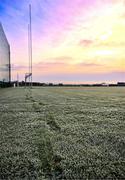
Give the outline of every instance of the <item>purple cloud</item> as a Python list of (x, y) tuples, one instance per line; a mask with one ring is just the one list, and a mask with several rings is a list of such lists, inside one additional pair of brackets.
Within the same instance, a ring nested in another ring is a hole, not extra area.
[(88, 39), (83, 39), (85, 40), (81, 40), (79, 43), (80, 46), (83, 46), (87, 47), (93, 44), (94, 42), (93, 41)]

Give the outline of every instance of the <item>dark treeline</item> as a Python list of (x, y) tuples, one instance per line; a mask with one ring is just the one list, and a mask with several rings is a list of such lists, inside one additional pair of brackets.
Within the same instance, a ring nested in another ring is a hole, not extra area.
[(13, 83), (9, 82), (4, 82), (0, 81), (0, 88), (2, 88), (13, 87)]
[[(112, 87), (125, 86), (125, 82), (119, 82), (116, 84), (107, 84), (103, 83), (97, 84), (99, 83), (95, 84), (66, 84), (60, 83), (56, 84), (52, 83), (44, 83), (36, 82), (32, 82), (32, 86), (41, 86), (45, 87), (43, 86), (52, 87), (56, 87), (54, 86), (59, 87), (63, 87), (61, 86), (66, 87)], [(5, 82), (0, 82), (0, 86), (1, 88), (12, 87), (18, 87), (18, 86), (20, 87), (31, 86), (31, 83), (27, 82), (25, 83), (24, 81), (20, 82), (15, 81), (13, 82), (7, 82), (9, 83)]]

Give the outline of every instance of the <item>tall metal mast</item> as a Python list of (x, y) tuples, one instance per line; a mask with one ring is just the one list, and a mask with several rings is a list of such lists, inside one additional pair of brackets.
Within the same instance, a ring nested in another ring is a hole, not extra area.
[(26, 88), (27, 80), (28, 78), (29, 80), (29, 85), (32, 89), (32, 23), (31, 8), (31, 4), (29, 4), (29, 16), (28, 31), (28, 52), (29, 66), (29, 72), (27, 73), (25, 73), (25, 86)]
[(31, 84), (31, 64), (30, 51), (30, 36), (29, 23), (28, 26), (28, 53), (29, 67), (29, 72), (27, 74), (29, 73), (29, 79), (28, 77), (29, 81), (29, 87)]
[(29, 43), (29, 68), (30, 66), (29, 70), (30, 72), (28, 73), (31, 73), (31, 78), (30, 76), (31, 80), (30, 78), (31, 82), (31, 88), (32, 86), (32, 22), (31, 9), (31, 4), (29, 4), (29, 22), (28, 29), (29, 33), (28, 31), (29, 37), (29, 41), (28, 39)]

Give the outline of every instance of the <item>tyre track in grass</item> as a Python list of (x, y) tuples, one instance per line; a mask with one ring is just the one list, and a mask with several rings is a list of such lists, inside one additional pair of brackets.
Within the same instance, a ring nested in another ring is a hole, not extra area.
[(32, 123), (37, 116), (38, 112), (34, 111), (32, 99), (27, 99), (27, 92), (24, 92), (24, 89), (6, 89), (1, 93), (0, 91), (0, 106), (2, 109), (0, 112), (0, 128), (1, 132), (0, 141), (0, 179), (3, 180), (18, 180), (29, 179), (33, 180), (38, 179), (45, 179), (44, 172), (42, 172), (40, 165), (40, 161), (38, 157), (36, 156), (37, 152), (36, 148), (34, 144), (32, 133), (32, 127), (30, 127), (30, 128), (26, 125)]
[(89, 88), (89, 93), (82, 88), (77, 90), (77, 88), (65, 89), (56, 88), (50, 89), (40, 89), (35, 92), (37, 92), (35, 96), (39, 98), (44, 104), (44, 100), (48, 107), (53, 113), (55, 118), (61, 127), (60, 133), (54, 138), (55, 142), (53, 145), (54, 150), (59, 153), (62, 157), (61, 165), (67, 179), (110, 179), (123, 179), (125, 176), (124, 169), (125, 165), (124, 158), (124, 127), (124, 103), (124, 93), (123, 89), (112, 88), (102, 89), (95, 88), (93, 93), (93, 89)]
[(2, 109), (0, 112), (0, 121), (1, 133), (0, 144), (1, 142), (0, 151), (1, 163), (0, 170), (6, 177), (0, 179), (38, 179), (42, 180), (47, 179), (84, 179), (123, 179), (125, 176), (124, 147), (125, 143), (124, 138), (125, 133), (124, 128), (124, 115), (125, 117), (124, 108), (124, 100), (123, 89), (110, 88), (105, 90), (104, 89), (78, 88), (68, 88), (63, 89), (55, 88), (52, 89), (48, 88), (42, 88), (38, 89), (32, 88), (32, 94), (27, 91), (25, 92), (21, 89), (11, 89), (10, 92), (7, 90), (0, 92), (0, 106)]
[(37, 150), (37, 156), (39, 159), (41, 163), (41, 168), (45, 175), (45, 178), (50, 179), (65, 179), (64, 174), (62, 169), (61, 164), (62, 157), (54, 151), (53, 146), (55, 142), (54, 141), (55, 137), (59, 132), (60, 134), (61, 129), (57, 121), (56, 120), (54, 115), (53, 112), (48, 109), (48, 105), (46, 108), (46, 104), (37, 99), (36, 101), (35, 99), (36, 95), (33, 95), (33, 98), (31, 98), (31, 101), (33, 101), (33, 111), (39, 113), (39, 117), (35, 119), (36, 120), (28, 125), (31, 126), (32, 130), (35, 129), (32, 133), (32, 139), (34, 139), (34, 142), (33, 142)]

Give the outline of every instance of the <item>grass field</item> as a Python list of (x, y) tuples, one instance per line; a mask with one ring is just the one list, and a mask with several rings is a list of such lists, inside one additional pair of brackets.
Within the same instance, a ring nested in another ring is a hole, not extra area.
[(58, 87), (44, 87), (40, 88), (33, 88), (32, 91), (22, 88), (16, 88), (0, 89), (0, 169), (0, 180), (27, 180), (64, 179), (70, 180), (89, 179), (125, 179), (125, 88), (115, 87), (76, 87), (72, 88)]

